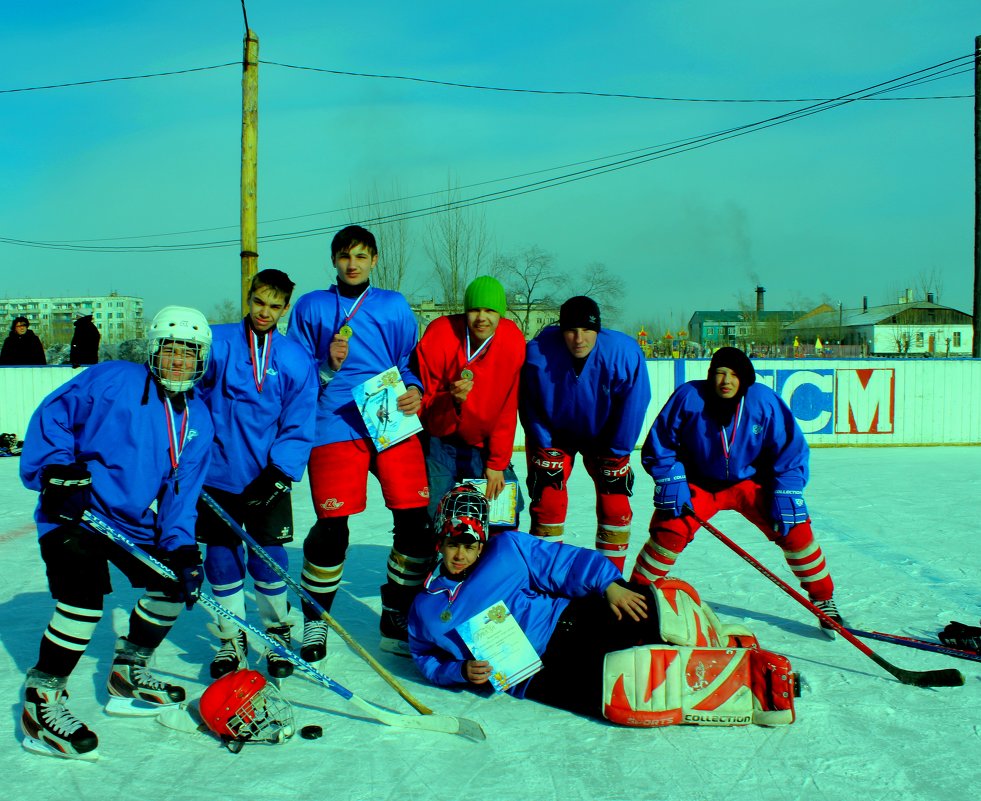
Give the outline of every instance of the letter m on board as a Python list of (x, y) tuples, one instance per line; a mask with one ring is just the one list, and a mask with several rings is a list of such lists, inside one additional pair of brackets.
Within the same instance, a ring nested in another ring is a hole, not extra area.
[(835, 433), (868, 434), (894, 433), (895, 389), (895, 370), (890, 368), (870, 369), (837, 369), (835, 375)]

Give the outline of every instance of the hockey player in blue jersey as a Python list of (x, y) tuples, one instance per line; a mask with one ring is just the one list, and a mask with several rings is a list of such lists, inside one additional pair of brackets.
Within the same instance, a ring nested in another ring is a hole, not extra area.
[(631, 580), (647, 584), (666, 576), (700, 527), (698, 519), (707, 520), (721, 510), (736, 510), (776, 544), (812, 602), (837, 622), (843, 622), (833, 597), (834, 585), (821, 548), (814, 537), (803, 493), (808, 477), (809, 446), (789, 407), (772, 389), (756, 382), (755, 369), (746, 354), (735, 347), (722, 347), (712, 356), (706, 380), (687, 381), (674, 392), (656, 418), (642, 449), (642, 464), (655, 480), (654, 515), (650, 525), (650, 539), (638, 555)]
[(638, 441), (651, 395), (645, 359), (639, 345), (625, 334), (601, 328), (598, 304), (586, 296), (576, 296), (561, 305), (559, 325), (547, 328), (529, 343), (521, 380), (519, 413), (525, 433), (532, 534), (558, 541), (562, 539), (568, 505), (566, 484), (578, 452), (598, 492), (596, 547), (623, 571), (630, 533), (633, 473), (628, 460)]
[[(173, 306), (162, 309), (149, 326), (147, 364), (113, 361), (91, 366), (46, 397), (31, 418), (21, 458), (20, 473), (25, 486), (41, 493), (35, 517), (50, 590), (57, 606), (41, 640), (38, 659), (27, 675), (22, 723), (27, 750), (70, 758), (97, 759), (98, 737), (68, 710), (66, 685), (103, 615), (104, 596), (112, 591), (108, 562), (115, 564), (135, 586), (147, 588), (130, 615), (128, 633), (118, 640), (108, 682), (109, 712), (133, 713), (138, 704), (150, 712), (185, 699), (184, 689), (158, 679), (148, 668), (150, 658), (174, 624), (182, 607), (195, 602), (202, 582), (200, 554), (194, 536), (196, 502), (206, 474), (214, 431), (207, 407), (189, 391), (203, 375), (209, 358), (211, 332), (203, 315), (195, 309)], [(115, 544), (80, 523), (88, 509), (173, 569), (179, 581), (165, 580)]]
[[(400, 293), (371, 286), (369, 278), (379, 258), (375, 237), (361, 226), (349, 226), (336, 234), (330, 248), (337, 281), (331, 288), (307, 293), (295, 303), (288, 334), (305, 347), (319, 366), (321, 388), (318, 402), (315, 440), (309, 463), (309, 480), (317, 521), (305, 539), (302, 583), (324, 609), (329, 612), (341, 580), (349, 538), (348, 517), (365, 509), (368, 471), (378, 478), (387, 507), (393, 512), (394, 538), (387, 565), (387, 581), (381, 589), (382, 612), (380, 624), (383, 649), (407, 655), (407, 612), (427, 570), (432, 544), (432, 526), (427, 510), (429, 495), (424, 457), (420, 441), (415, 435), (379, 452), (374, 448), (352, 391), (367, 380), (395, 367), (407, 389), (397, 400), (399, 413), (415, 416), (421, 407), (422, 383), (409, 369), (409, 360), (418, 339), (418, 325), (406, 299)], [(320, 660), (326, 653), (327, 625), (314, 610), (304, 606), (305, 622), (301, 655), (308, 661)]]
[[(294, 283), (281, 270), (265, 269), (253, 277), (248, 298), (248, 315), (239, 323), (214, 326), (211, 364), (200, 386), (200, 395), (212, 412), (216, 433), (205, 489), (214, 500), (253, 536), (282, 569), (289, 570), (286, 546), (293, 538), (291, 486), (302, 477), (313, 442), (317, 394), (316, 370), (305, 348), (278, 333), (276, 324), (289, 309)], [(260, 620), (268, 634), (288, 649), (292, 645), (285, 583), (260, 559), (250, 551), (208, 505), (201, 503), (198, 510), (197, 538), (206, 545), (204, 572), (220, 603), (240, 618), (245, 618), (245, 569), (253, 578)], [(245, 633), (221, 619), (218, 624), (221, 644), (209, 671), (215, 679), (246, 665), (248, 645)], [(294, 672), (292, 663), (270, 651), (267, 655), (267, 671), (273, 678), (283, 678)]]

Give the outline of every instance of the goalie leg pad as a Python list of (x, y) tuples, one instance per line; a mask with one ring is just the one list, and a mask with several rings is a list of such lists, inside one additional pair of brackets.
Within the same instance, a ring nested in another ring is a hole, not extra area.
[(661, 646), (640, 646), (607, 654), (604, 664), (603, 689), (603, 715), (616, 724), (639, 727), (654, 727), (681, 723), (696, 725), (746, 725), (752, 723), (763, 725), (789, 724), (794, 721), (793, 698), (794, 677), (788, 660), (779, 655), (753, 649), (700, 648)]
[(758, 648), (756, 637), (746, 627), (739, 624), (723, 624), (709, 605), (701, 600), (697, 591), (688, 583), (678, 578), (666, 577), (655, 582), (652, 588), (657, 601), (661, 640), (674, 645), (740, 648)]

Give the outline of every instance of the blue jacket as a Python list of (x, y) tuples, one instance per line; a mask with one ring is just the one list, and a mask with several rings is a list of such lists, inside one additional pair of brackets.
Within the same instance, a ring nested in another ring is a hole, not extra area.
[[(177, 469), (173, 470), (164, 396), (145, 365), (118, 361), (94, 364), (43, 399), (29, 423), (20, 462), (21, 479), (27, 488), (40, 492), (42, 467), (49, 464), (84, 463), (92, 475), (92, 511), (142, 546), (153, 545), (168, 550), (195, 543), (196, 504), (207, 471), (214, 431), (209, 411), (201, 400), (186, 395), (188, 412), (186, 434)], [(39, 503), (34, 516), (40, 537), (61, 524), (45, 517)]]
[(651, 396), (649, 378), (643, 353), (635, 341), (621, 332), (601, 330), (580, 374), (576, 375), (573, 359), (557, 326), (550, 326), (528, 344), (526, 360), (521, 377), (519, 412), (528, 447), (556, 448), (569, 453), (582, 453), (600, 457), (629, 455), (637, 445)]
[[(349, 345), (349, 355), (334, 378), (319, 393), (314, 446), (367, 438), (368, 434), (352, 394), (354, 387), (395, 366), (399, 371), (406, 387), (415, 386), (422, 392), (421, 382), (409, 369), (409, 360), (418, 339), (418, 325), (406, 299), (397, 292), (370, 287), (361, 305), (349, 323), (354, 332)], [(329, 347), (334, 335), (342, 326), (346, 310), (353, 306), (353, 300), (341, 297), (335, 285), (326, 290), (316, 290), (302, 296), (294, 305), (290, 318), (288, 337), (303, 345), (312, 356), (316, 365), (323, 366), (328, 359)]]
[(216, 431), (206, 485), (239, 494), (270, 463), (296, 482), (302, 477), (313, 442), (318, 385), (314, 364), (304, 348), (273, 330), (267, 336), (272, 349), (261, 393), (257, 388), (253, 373), (248, 324), (244, 322), (212, 326), (213, 342), (209, 367), (198, 392), (211, 411)]
[[(696, 380), (684, 384), (676, 390), (659, 413), (642, 447), (642, 464), (655, 479), (685, 475), (690, 483), (711, 490), (751, 478), (769, 489), (803, 490), (808, 478), (808, 445), (789, 407), (767, 386), (757, 383), (751, 385), (743, 398), (741, 411), (724, 429), (706, 410), (706, 396), (713, 391), (708, 381)], [(729, 444), (728, 457), (723, 443), (723, 435)]]
[[(423, 591), (415, 598), (409, 616), (409, 643), (415, 665), (431, 683), (444, 686), (468, 683), (463, 676), (463, 663), (473, 657), (454, 628), (495, 603), (503, 600), (539, 655), (543, 654), (560, 617), (571, 598), (603, 593), (607, 587), (622, 576), (610, 560), (595, 551), (568, 545), (543, 541), (526, 533), (510, 531), (492, 538), (469, 575), (461, 583), (447, 576), (437, 567), (426, 581)], [(517, 697), (523, 697), (527, 688), (527, 680), (506, 691)], [(449, 621), (442, 620), (440, 616), (448, 609), (452, 612)]]

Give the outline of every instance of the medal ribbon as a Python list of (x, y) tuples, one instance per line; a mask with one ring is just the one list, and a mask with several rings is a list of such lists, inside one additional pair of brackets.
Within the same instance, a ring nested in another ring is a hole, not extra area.
[(465, 333), (466, 349), (466, 364), (468, 364), (472, 361), (475, 360), (485, 347), (489, 345), (495, 334), (493, 334), (483, 341), (476, 351), (471, 351), (470, 337), (469, 330)]
[(271, 330), (264, 336), (262, 345), (259, 344), (259, 336), (247, 325), (247, 332), (249, 339), (250, 356), (252, 365), (253, 375), (257, 390), (261, 393), (266, 374), (271, 362), (273, 330)]
[(731, 436), (727, 440), (726, 429), (725, 425), (721, 427), (721, 434), (722, 446), (725, 457), (728, 461), (732, 443), (734, 442), (738, 426), (740, 421), (743, 408), (743, 399), (741, 399), (738, 404), (734, 418)]
[(346, 316), (342, 321), (340, 327), (342, 327), (348, 323), (355, 315), (364, 301), (371, 288), (369, 285), (365, 290), (358, 298), (353, 305), (350, 310), (345, 310), (341, 303), (340, 295), (338, 292), (338, 306), (341, 311), (345, 312)]
[(176, 423), (174, 410), (170, 398), (165, 397), (165, 409), (168, 437), (169, 454), (173, 472), (177, 469), (181, 453), (186, 442), (187, 436), (189, 413), (186, 406), (182, 414), (178, 434), (178, 427)]
[(445, 593), (448, 597), (448, 604), (451, 605), (455, 601), (464, 581), (457, 582), (453, 588), (445, 588), (431, 589), (431, 584), (442, 575), (441, 570), (438, 568), (432, 571), (424, 582), (424, 589), (434, 594)]

